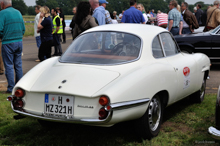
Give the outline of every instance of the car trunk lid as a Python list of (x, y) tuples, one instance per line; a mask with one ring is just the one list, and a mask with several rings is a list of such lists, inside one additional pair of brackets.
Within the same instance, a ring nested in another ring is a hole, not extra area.
[(37, 80), (34, 84), (31, 89), (31, 92), (41, 92), (57, 94), (66, 94), (82, 96), (90, 97), (95, 93), (121, 75), (118, 72), (91, 67), (86, 66), (82, 67), (83, 66), (69, 65), (55, 65), (50, 68), (46, 69)]

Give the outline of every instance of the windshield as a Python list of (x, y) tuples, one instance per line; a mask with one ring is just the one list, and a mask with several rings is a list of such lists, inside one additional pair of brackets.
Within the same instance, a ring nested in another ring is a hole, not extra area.
[(69, 63), (91, 64), (114, 64), (123, 63), (137, 59), (139, 56), (141, 48), (141, 40), (137, 36), (125, 33), (119, 32), (91, 32), (93, 33), (88, 33), (81, 36), (74, 40), (67, 50), (63, 55), (60, 60), (60, 62)]
[(219, 26), (212, 30), (210, 30), (210, 33), (217, 34), (220, 27), (220, 24)]

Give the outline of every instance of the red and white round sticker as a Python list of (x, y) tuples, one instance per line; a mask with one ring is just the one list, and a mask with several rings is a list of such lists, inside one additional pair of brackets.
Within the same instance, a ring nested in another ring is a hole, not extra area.
[(183, 72), (184, 76), (188, 76), (190, 73), (190, 69), (187, 67), (186, 66), (183, 70)]

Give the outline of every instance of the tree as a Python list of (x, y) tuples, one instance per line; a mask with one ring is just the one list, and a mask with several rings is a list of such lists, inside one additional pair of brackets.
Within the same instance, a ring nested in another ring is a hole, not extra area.
[(143, 4), (146, 11), (149, 10), (151, 2), (151, 0), (140, 0), (137, 2)]
[[(180, 6), (182, 3), (183, 2), (185, 2), (185, 0), (176, 0)], [(169, 4), (171, 0), (166, 0), (166, 3)]]
[(27, 9), (27, 10), (28, 15), (36, 15), (35, 11), (35, 7), (33, 6), (29, 6)]
[(36, 4), (42, 6), (44, 6), (46, 2), (45, 0), (36, 0)]
[(194, 13), (194, 10), (193, 10), (195, 6), (193, 5), (188, 5), (188, 10), (189, 10)]
[(53, 8), (55, 8), (59, 6), (57, 1), (53, 0), (47, 0), (45, 4), (50, 10)]
[(156, 13), (158, 10), (159, 10), (163, 12), (167, 12), (168, 11), (168, 7), (167, 3), (163, 0), (151, 0), (150, 7), (150, 9), (154, 9)]
[(201, 9), (204, 11), (205, 10), (207, 10), (208, 5), (207, 4), (203, 4), (205, 3), (201, 1), (197, 2), (193, 5), (197, 6), (195, 5), (200, 4), (201, 5)]
[(24, 4), (24, 0), (12, 0), (12, 6), (16, 9), (20, 11), (22, 15), (28, 14), (27, 13), (27, 7), (25, 3)]

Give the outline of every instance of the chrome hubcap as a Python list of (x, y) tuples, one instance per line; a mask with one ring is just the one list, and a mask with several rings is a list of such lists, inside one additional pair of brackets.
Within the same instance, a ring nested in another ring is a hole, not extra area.
[(200, 99), (203, 99), (204, 98), (205, 90), (205, 80), (203, 80), (202, 86), (200, 90)]
[(149, 105), (148, 117), (149, 119), (149, 125), (151, 130), (154, 131), (158, 128), (161, 116), (161, 104), (159, 98), (153, 98)]

